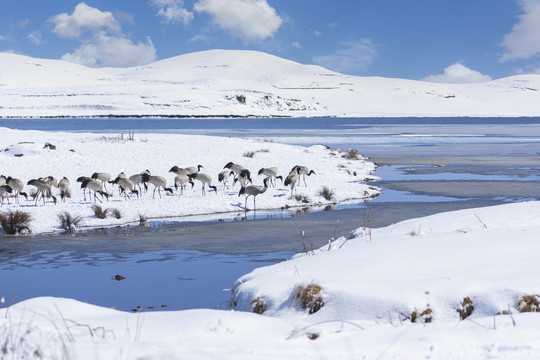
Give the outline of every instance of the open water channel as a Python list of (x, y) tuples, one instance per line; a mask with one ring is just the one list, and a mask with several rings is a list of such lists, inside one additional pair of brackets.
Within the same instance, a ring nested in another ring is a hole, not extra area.
[[(369, 221), (371, 227), (382, 227), (405, 219), (458, 209), (540, 199), (540, 118), (472, 118), (294, 119), (136, 119), (1, 119), (0, 127), (54, 131), (72, 131), (126, 133), (132, 128), (137, 133), (154, 132), (264, 138), (286, 143), (303, 145), (322, 144), (345, 149), (354, 148), (380, 165), (375, 175), (382, 179), (372, 183), (382, 189), (382, 195), (367, 203), (337, 207), (328, 211), (307, 211), (235, 214), (225, 221), (154, 222), (150, 228), (134, 227), (94, 230), (74, 235), (0, 236), (0, 307), (38, 296), (60, 296), (127, 311), (137, 309), (148, 311), (163, 309), (213, 308), (227, 304), (230, 294), (227, 290), (237, 278), (255, 268), (285, 260), (303, 249), (299, 231), (305, 231), (305, 242), (318, 247), (326, 244), (331, 237), (345, 235)], [(125, 279), (118, 281), (112, 278), (121, 274)]]

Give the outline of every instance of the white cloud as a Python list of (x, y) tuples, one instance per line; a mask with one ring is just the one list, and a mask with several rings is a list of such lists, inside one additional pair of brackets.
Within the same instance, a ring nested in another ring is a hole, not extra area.
[(5, 40), (6, 40), (8, 39), (4, 36), (0, 35), (0, 41)]
[(121, 67), (127, 67), (142, 64), (150, 63), (156, 59), (156, 54), (155, 49), (149, 37), (146, 43), (140, 43), (134, 44), (131, 40), (120, 37), (111, 37), (103, 34), (92, 41), (77, 48), (73, 53), (69, 53), (62, 56), (62, 60), (73, 62), (92, 67), (98, 66)]
[(28, 39), (33, 43), (36, 45), (40, 45), (42, 44), (41, 33), (40, 31), (34, 31), (28, 34)]
[(424, 81), (442, 83), (474, 83), (491, 81), (492, 80), (490, 76), (481, 74), (480, 72), (471, 69), (459, 63), (456, 63), (445, 68), (443, 74), (435, 75), (431, 75), (423, 79)]
[(188, 40), (187, 43), (200, 42), (204, 42), (208, 43), (211, 42), (212, 39), (206, 35), (198, 34)]
[(342, 72), (347, 72), (361, 70), (365, 70), (370, 67), (377, 55), (376, 45), (372, 43), (370, 39), (363, 39), (359, 41), (345, 41), (340, 43), (338, 49), (335, 54), (316, 56), (312, 58), (315, 63), (335, 71)]
[(185, 9), (183, 0), (152, 0), (151, 4), (159, 9), (156, 15), (162, 17), (164, 22), (169, 23), (173, 23), (181, 20), (184, 25), (189, 24), (193, 18), (193, 13)]
[(313, 31), (313, 32), (316, 37), (317, 35), (317, 37), (322, 35), (322, 33), (320, 31), (316, 30)]
[(296, 49), (300, 49), (302, 48), (301, 44), (297, 41), (294, 41), (291, 45), (291, 47)]
[(111, 12), (103, 12), (98, 9), (89, 6), (83, 2), (77, 5), (71, 15), (66, 13), (53, 16), (48, 20), (55, 24), (53, 32), (62, 37), (75, 38), (81, 37), (84, 31), (89, 31), (94, 33), (103, 31), (109, 31), (113, 33), (120, 33), (120, 26), (119, 24)]
[(48, 20), (55, 25), (52, 31), (62, 37), (78, 39), (81, 45), (72, 52), (63, 55), (62, 59), (67, 61), (74, 62), (88, 66), (101, 66), (124, 67), (146, 64), (156, 59), (156, 51), (151, 40), (147, 39), (146, 43), (139, 42), (135, 43), (122, 33), (120, 25), (112, 13), (100, 11), (83, 3), (79, 3), (71, 14), (64, 13), (52, 17)]
[(231, 36), (241, 39), (245, 42), (260, 41), (274, 36), (283, 22), (282, 18), (278, 16), (274, 8), (268, 5), (267, 0), (199, 0), (194, 5), (194, 10), (198, 12), (209, 14), (212, 18), (213, 23), (223, 30), (228, 31)]
[(503, 41), (501, 45), (505, 48), (505, 51), (499, 60), (502, 62), (518, 59), (529, 59), (540, 53), (540, 0), (521, 0), (519, 1), (524, 13), (518, 16), (519, 19), (510, 32), (504, 36)]

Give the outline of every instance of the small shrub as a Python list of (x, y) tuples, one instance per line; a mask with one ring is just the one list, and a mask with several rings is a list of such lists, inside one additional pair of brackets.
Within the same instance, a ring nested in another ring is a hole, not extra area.
[(310, 315), (320, 310), (324, 305), (324, 300), (321, 294), (322, 286), (313, 283), (306, 286), (298, 285), (295, 289), (294, 297), (298, 302), (301, 307), (308, 310)]
[(100, 219), (105, 219), (107, 215), (108, 211), (108, 209), (103, 209), (101, 206), (97, 205), (93, 205), (92, 208), (96, 217)]
[(520, 312), (540, 312), (540, 308), (539, 297), (536, 295), (525, 295), (518, 301), (517, 306), (517, 310)]
[(255, 152), (251, 151), (249, 152), (245, 152), (243, 155), (244, 157), (253, 158), (255, 154)]
[(474, 306), (473, 301), (469, 298), (471, 297), (465, 297), (461, 303), (460, 308), (456, 309), (460, 316), (460, 319), (463, 320), (470, 316), (474, 310)]
[(139, 226), (144, 227), (149, 227), (150, 225), (148, 221), (147, 220), (146, 216), (140, 214), (139, 217)]
[(310, 201), (308, 197), (304, 195), (302, 195), (296, 194), (294, 197), (295, 200), (302, 203), (309, 203)]
[(319, 191), (319, 195), (325, 198), (326, 200), (330, 201), (332, 200), (334, 196), (334, 192), (329, 188), (327, 186), (323, 186), (323, 188)]
[(32, 222), (32, 217), (28, 213), (21, 211), (16, 210), (16, 211), (9, 210), (9, 211), (0, 214), (0, 224), (7, 234), (13, 235), (17, 233), (21, 234), (24, 230), (31, 234), (30, 225), (31, 220)]
[(60, 226), (67, 232), (72, 232), (76, 230), (80, 225), (83, 219), (82, 216), (77, 216), (73, 217), (72, 215), (65, 211), (62, 212), (58, 214), (58, 218), (60, 222)]
[(263, 149), (261, 149), (256, 152), (263, 153), (269, 153), (270, 151), (269, 149), (265, 148)]
[(358, 160), (358, 150), (354, 149), (350, 149), (343, 157), (350, 160)]
[(113, 208), (115, 209), (109, 209), (109, 210), (116, 219), (121, 219), (122, 217), (122, 215), (119, 209)]
[(430, 323), (432, 320), (432, 311), (429, 307), (429, 304), (428, 307), (420, 313), (416, 309), (411, 313), (410, 318), (411, 322), (414, 323), (420, 322), (421, 323)]
[(262, 298), (260, 297), (258, 297), (252, 301), (252, 311), (257, 314), (263, 314), (267, 309), (267, 305), (266, 301)]

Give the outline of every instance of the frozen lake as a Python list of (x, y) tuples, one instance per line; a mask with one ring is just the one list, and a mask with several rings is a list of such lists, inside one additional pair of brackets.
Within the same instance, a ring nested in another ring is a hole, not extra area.
[[(72, 236), (65, 235), (0, 238), (0, 297), (6, 298), (5, 307), (12, 299), (16, 302), (32, 297), (46, 295), (69, 297), (99, 305), (131, 310), (140, 306), (142, 310), (163, 309), (213, 308), (228, 300), (227, 290), (236, 278), (254, 268), (286, 259), (293, 253), (302, 251), (300, 231), (305, 230), (307, 243), (317, 246), (324, 245), (333, 234), (339, 219), (336, 236), (349, 234), (351, 230), (363, 226), (368, 219), (372, 227), (381, 227), (405, 219), (444, 211), (516, 201), (540, 199), (540, 119), (536, 118), (352, 119), (83, 119), (1, 119), (0, 127), (61, 131), (125, 133), (134, 128), (136, 134), (157, 132), (263, 138), (278, 142), (306, 145), (321, 143), (332, 147), (355, 148), (381, 166), (375, 174), (383, 179), (372, 184), (383, 188), (382, 195), (366, 204), (341, 206), (331, 211), (301, 211), (253, 214), (238, 213), (222, 221), (187, 221), (180, 223), (154, 223), (152, 228), (133, 228), (98, 230)], [(119, 282), (111, 278), (117, 274), (126, 277)]]

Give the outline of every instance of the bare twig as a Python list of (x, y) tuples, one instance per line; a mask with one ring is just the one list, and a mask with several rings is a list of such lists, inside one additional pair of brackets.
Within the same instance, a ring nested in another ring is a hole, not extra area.
[(487, 225), (475, 214), (474, 214), (475, 216), (478, 220), (483, 226), (483, 227), (487, 229)]

